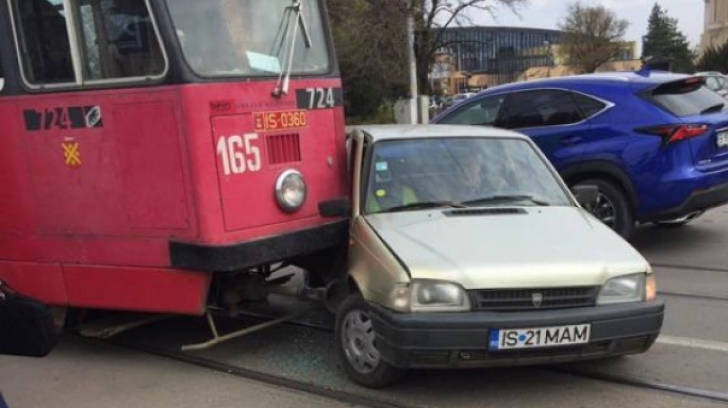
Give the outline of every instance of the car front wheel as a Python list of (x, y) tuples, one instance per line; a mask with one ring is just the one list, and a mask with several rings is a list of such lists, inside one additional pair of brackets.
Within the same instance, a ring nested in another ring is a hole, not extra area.
[(628, 198), (622, 188), (610, 181), (599, 179), (583, 180), (576, 185), (589, 185), (596, 186), (599, 190), (597, 202), (592, 207), (588, 209), (594, 216), (626, 239), (630, 237), (635, 225), (633, 210)]
[(352, 294), (343, 302), (337, 313), (336, 322), (335, 340), (337, 352), (347, 374), (351, 380), (360, 385), (371, 388), (381, 388), (394, 383), (403, 377), (406, 371), (393, 366), (382, 359), (378, 350), (376, 336), (367, 305), (359, 294)]

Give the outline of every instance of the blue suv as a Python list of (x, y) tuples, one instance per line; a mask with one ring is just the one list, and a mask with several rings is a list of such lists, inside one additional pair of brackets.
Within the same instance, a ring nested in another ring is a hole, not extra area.
[(530, 136), (547, 156), (570, 186), (585, 184), (598, 186), (600, 200), (591, 210), (595, 216), (627, 239), (637, 223), (654, 223), (661, 226), (678, 226), (686, 224), (711, 208), (728, 203), (728, 120), (727, 101), (706, 87), (704, 78), (661, 72), (640, 71), (635, 73), (612, 73), (583, 75), (510, 84), (491, 88), (447, 110), (433, 119), (432, 123), (492, 126), (516, 130)]

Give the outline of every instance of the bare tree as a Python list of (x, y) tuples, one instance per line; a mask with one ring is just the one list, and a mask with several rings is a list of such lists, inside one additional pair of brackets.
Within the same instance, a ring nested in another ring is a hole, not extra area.
[[(443, 40), (445, 30), (451, 27), (470, 24), (474, 15), (479, 13), (495, 16), (499, 9), (507, 9), (515, 13), (518, 7), (528, 4), (529, 0), (365, 0), (379, 8), (385, 10), (398, 18), (410, 16), (414, 17), (415, 25), (415, 55), (417, 63), (418, 86), (422, 93), (429, 92), (428, 74), (434, 62), (435, 56), (439, 50), (450, 45)], [(400, 30), (405, 30), (404, 20)]]
[(406, 94), (407, 74), (406, 57), (407, 53), (406, 24), (406, 16), (397, 1), (383, 1), (377, 5), (368, 0), (328, 0), (328, 10), (332, 25), (337, 57), (338, 57), (350, 116), (356, 121), (372, 117), (389, 100), (394, 100)]
[(433, 65), (438, 49), (452, 45), (443, 40), (445, 30), (450, 27), (469, 24), (477, 13), (495, 14), (502, 7), (516, 12), (518, 6), (527, 4), (529, 0), (328, 0), (328, 10), (332, 23), (337, 55), (339, 59), (348, 103), (352, 106), (352, 116), (372, 116), (383, 102), (407, 95), (407, 73), (407, 17), (414, 17), (416, 34), (415, 49), (419, 89), (422, 94), (429, 93), (428, 75)]
[(622, 47), (621, 42), (629, 25), (627, 20), (619, 19), (613, 11), (603, 6), (590, 7), (577, 2), (569, 5), (567, 17), (560, 23), (559, 28), (563, 31), (561, 43), (561, 49), (568, 64), (581, 68), (582, 72), (590, 73), (595, 72), (601, 65), (620, 54)]
[(530, 0), (400, 0), (409, 14), (415, 17), (416, 34), (415, 49), (415, 54), (417, 62), (418, 86), (422, 93), (429, 93), (428, 75), (434, 62), (435, 57), (440, 49), (453, 45), (443, 41), (445, 30), (451, 27), (471, 24), (473, 16), (478, 13), (495, 16), (500, 9), (506, 9), (517, 14), (518, 7), (527, 5)]

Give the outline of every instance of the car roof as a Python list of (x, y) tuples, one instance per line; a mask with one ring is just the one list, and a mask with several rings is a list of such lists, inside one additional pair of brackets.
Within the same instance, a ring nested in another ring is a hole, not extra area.
[[(645, 89), (666, 83), (696, 76), (662, 71), (653, 70), (643, 72), (619, 71), (565, 76), (563, 77), (543, 78), (494, 86), (479, 92), (478, 96), (492, 95), (536, 89), (561, 88), (559, 87), (569, 88), (583, 86), (607, 85), (618, 86), (634, 86)], [(442, 112), (432, 119), (434, 123), (445, 117), (465, 104), (472, 100), (468, 99), (457, 103)]]
[(466, 137), (507, 138), (516, 138), (528, 140), (527, 137), (519, 133), (507, 130), (483, 126), (455, 125), (437, 125), (431, 124), (409, 125), (399, 125), (373, 125), (347, 126), (347, 133), (351, 132), (355, 129), (359, 129), (370, 136), (374, 142), (385, 140), (416, 138)]
[(546, 78), (495, 86), (481, 92), (482, 93), (493, 93), (496, 91), (508, 91), (541, 87), (552, 87), (561, 84), (567, 85), (572, 84), (592, 85), (605, 84), (617, 84), (621, 83), (627, 85), (632, 84), (657, 85), (690, 77), (689, 75), (675, 73), (663, 71), (651, 71), (646, 74), (629, 71), (623, 72), (609, 72), (566, 76), (562, 77)]

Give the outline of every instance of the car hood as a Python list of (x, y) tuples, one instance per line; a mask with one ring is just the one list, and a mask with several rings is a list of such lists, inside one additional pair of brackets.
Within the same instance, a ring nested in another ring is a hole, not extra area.
[(584, 210), (576, 207), (530, 207), (509, 209), (510, 214), (488, 214), (497, 209), (472, 209), (462, 212), (447, 210), (421, 211), (368, 215), (367, 220), (379, 236), (407, 268), (412, 279), (431, 279), (457, 282), (467, 289), (585, 286), (601, 285), (612, 276), (650, 271), (649, 263), (627, 242)]

